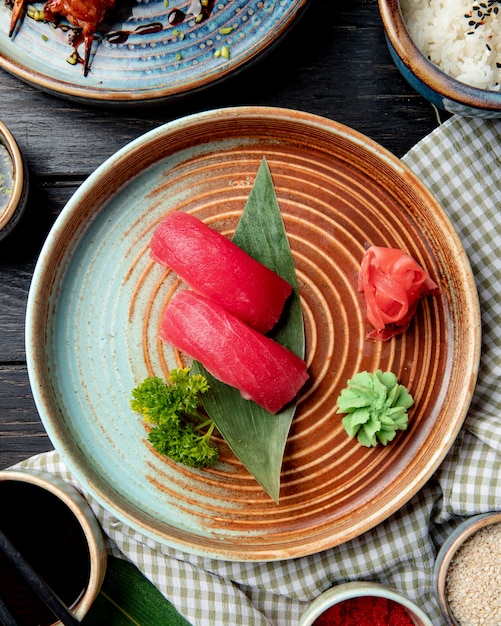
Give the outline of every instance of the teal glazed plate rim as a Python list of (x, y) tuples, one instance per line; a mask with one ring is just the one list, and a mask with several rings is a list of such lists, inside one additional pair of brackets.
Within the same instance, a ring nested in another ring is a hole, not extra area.
[[(108, 159), (80, 187), (57, 218), (38, 259), (28, 299), (26, 329), (28, 371), (35, 402), (48, 435), (79, 483), (107, 510), (143, 535), (184, 551), (227, 560), (261, 561), (291, 558), (316, 553), (360, 535), (393, 514), (422, 487), (445, 456), (462, 426), (474, 389), (480, 350), (480, 318), (477, 294), (469, 262), (452, 224), (429, 191), (400, 160), (370, 139), (339, 123), (303, 112), (269, 107), (237, 107), (210, 111), (178, 119), (141, 136)], [(184, 467), (156, 454), (148, 443), (145, 423), (130, 408), (131, 391), (148, 375), (166, 376), (171, 368), (190, 364), (186, 357), (157, 339), (162, 309), (182, 285), (175, 275), (150, 259), (149, 242), (155, 225), (171, 210), (189, 211), (226, 236), (232, 236), (264, 156), (268, 161), (296, 267), (303, 310), (310, 380), (303, 389), (289, 435), (282, 466), (280, 500), (276, 505), (218, 437), (220, 461), (214, 468), (201, 470)], [(406, 248), (441, 287), (440, 297), (425, 299), (406, 335), (383, 343), (368, 341), (363, 297), (357, 290), (358, 272), (366, 243)], [(336, 398), (355, 372), (378, 369), (393, 371), (415, 397), (409, 428), (386, 447), (365, 448), (347, 436), (336, 412)]]
[[(105, 105), (145, 104), (165, 101), (194, 92), (226, 79), (260, 58), (282, 39), (299, 18), (308, 4), (308, 0), (246, 0), (237, 3), (230, 0), (217, 0), (207, 18), (199, 22), (189, 13), (190, 1), (129, 0), (108, 27), (115, 36), (98, 33), (94, 44), (89, 74), (84, 77), (82, 65), (69, 63), (73, 49), (68, 42), (68, 31), (26, 16), (12, 37), (8, 36), (11, 12), (4, 2), (0, 3), (0, 67), (21, 79), (44, 91), (72, 100)], [(172, 25), (174, 12), (187, 16)]]

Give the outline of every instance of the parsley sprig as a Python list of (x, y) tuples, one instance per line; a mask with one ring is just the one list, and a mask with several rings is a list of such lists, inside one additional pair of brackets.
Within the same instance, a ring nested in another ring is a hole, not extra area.
[(148, 435), (148, 440), (157, 452), (190, 467), (210, 467), (219, 459), (218, 449), (209, 441), (216, 425), (214, 421), (200, 411), (202, 404), (201, 397), (209, 388), (207, 380), (202, 374), (190, 374), (190, 368), (176, 368), (171, 371), (168, 380), (164, 380), (159, 377), (148, 377), (132, 391), (131, 408), (136, 412), (142, 415), (146, 422), (152, 425)]

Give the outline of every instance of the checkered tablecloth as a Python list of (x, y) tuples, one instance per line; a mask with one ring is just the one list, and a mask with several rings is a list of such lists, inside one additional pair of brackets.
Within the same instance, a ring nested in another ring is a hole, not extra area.
[[(404, 507), (385, 522), (354, 540), (324, 552), (298, 559), (266, 563), (227, 562), (194, 556), (170, 549), (140, 535), (112, 516), (86, 495), (108, 538), (110, 553), (133, 561), (140, 569), (194, 626), (244, 625), (249, 626), (295, 626), (301, 614), (312, 600), (328, 587), (339, 582), (359, 579), (380, 581), (405, 593), (423, 607), (437, 626), (443, 625), (432, 589), (432, 572), (437, 546), (464, 517), (501, 508), (501, 270), (501, 121), (477, 120), (452, 117), (417, 144), (402, 160), (430, 187), (455, 225), (469, 257), (477, 283), (482, 310), (483, 346), (478, 383), (465, 425), (449, 453), (431, 481)], [(80, 488), (55, 451), (25, 460), (21, 466), (53, 472)]]

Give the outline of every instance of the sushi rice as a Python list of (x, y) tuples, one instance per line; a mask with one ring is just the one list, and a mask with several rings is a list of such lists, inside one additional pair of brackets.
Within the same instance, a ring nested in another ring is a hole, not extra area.
[(401, 10), (410, 35), (417, 47), (436, 65), (444, 72), (462, 82), (477, 88), (495, 91), (500, 91), (501, 75), (501, 5), (499, 0), (401, 0)]

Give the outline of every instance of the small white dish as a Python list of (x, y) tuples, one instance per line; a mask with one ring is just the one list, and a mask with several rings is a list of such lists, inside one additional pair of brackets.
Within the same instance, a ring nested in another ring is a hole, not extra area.
[(28, 196), (28, 172), (22, 154), (14, 137), (5, 124), (0, 121), (0, 240), (6, 238), (17, 224), (25, 210)]

